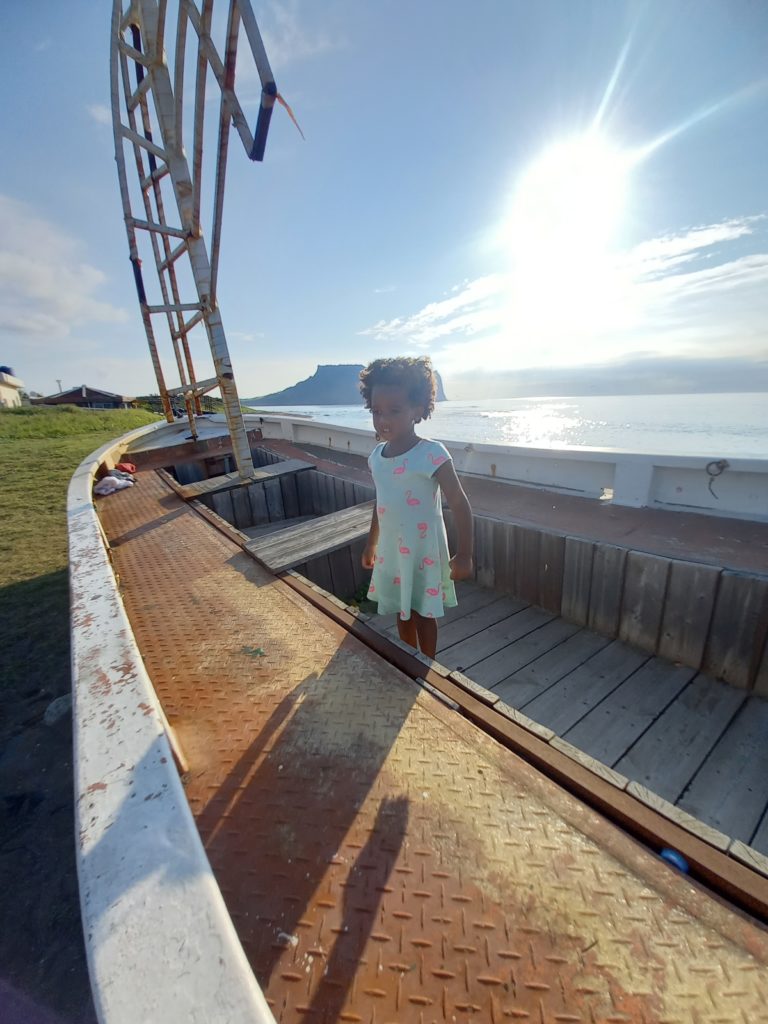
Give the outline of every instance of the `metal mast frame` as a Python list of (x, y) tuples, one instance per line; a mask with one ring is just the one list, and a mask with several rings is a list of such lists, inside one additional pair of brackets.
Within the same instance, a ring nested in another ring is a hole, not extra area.
[[(116, 163), (134, 278), (150, 353), (166, 418), (174, 421), (172, 398), (184, 400), (193, 438), (198, 438), (194, 415), (201, 412), (200, 396), (219, 387), (238, 473), (245, 478), (253, 475), (253, 465), (217, 297), (217, 283), (230, 124), (234, 127), (250, 159), (262, 160), (272, 111), (278, 93), (249, 0), (229, 0), (225, 55), (222, 60), (210, 36), (214, 0), (203, 0), (200, 7), (192, 0), (179, 0), (173, 78), (166, 61), (164, 39), (168, 0), (114, 0), (111, 33), (111, 97)], [(209, 67), (220, 92), (218, 139), (210, 259), (201, 227), (201, 199), (206, 81)], [(239, 31), (241, 23), (259, 74), (262, 90), (258, 121), (252, 135), (234, 88)], [(189, 25), (198, 38), (191, 170), (183, 145), (185, 49)], [(153, 320), (157, 315), (166, 319), (181, 384), (167, 388), (158, 351)], [(216, 375), (201, 381), (195, 375), (188, 335), (197, 325), (205, 327)], [(138, 244), (138, 232), (148, 232), (163, 302), (153, 306), (147, 299)], [(133, 152), (144, 216), (133, 215), (126, 163), (126, 149)], [(167, 177), (172, 188), (179, 223), (168, 223), (161, 183)], [(177, 264), (187, 261), (196, 294), (182, 298)]]

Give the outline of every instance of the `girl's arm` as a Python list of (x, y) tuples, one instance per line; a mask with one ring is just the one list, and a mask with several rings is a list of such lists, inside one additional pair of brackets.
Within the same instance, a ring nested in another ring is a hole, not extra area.
[(456, 552), (450, 561), (452, 579), (459, 580), (471, 578), (474, 572), (473, 559), (473, 527), (471, 507), (457, 475), (452, 461), (447, 461), (436, 470), (435, 476), (453, 514), (458, 536), (458, 544)]
[(368, 569), (372, 569), (374, 565), (375, 553), (379, 537), (379, 527), (376, 504), (374, 506), (371, 524), (365, 548), (362, 555), (361, 560), (363, 568)]

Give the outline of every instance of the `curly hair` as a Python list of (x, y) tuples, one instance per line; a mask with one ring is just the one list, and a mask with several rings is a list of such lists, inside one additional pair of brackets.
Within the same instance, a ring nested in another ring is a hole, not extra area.
[(377, 386), (393, 386), (402, 387), (413, 405), (424, 409), (423, 419), (428, 418), (434, 410), (436, 390), (435, 374), (429, 356), (423, 357), (403, 357), (375, 360), (360, 372), (360, 389), (366, 409), (371, 409), (372, 389)]

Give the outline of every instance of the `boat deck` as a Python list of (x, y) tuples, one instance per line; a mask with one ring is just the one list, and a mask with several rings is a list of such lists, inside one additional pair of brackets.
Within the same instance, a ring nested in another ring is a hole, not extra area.
[[(449, 610), (438, 637), (438, 661), (488, 689), (497, 699), (521, 711), (574, 746), (710, 826), (768, 856), (768, 702), (689, 668), (647, 655), (623, 643), (579, 627), (538, 608), (470, 583), (460, 584), (458, 607)], [(375, 619), (383, 633), (398, 635), (393, 615)]]
[[(140, 473), (138, 485), (98, 503), (125, 603), (148, 672), (189, 763), (185, 789), (209, 856), (248, 958), (276, 1017), (280, 1022), (363, 1022), (500, 1021), (575, 1022), (768, 1022), (768, 938), (764, 930), (713, 898), (419, 686), (274, 576), (189, 507), (154, 473)], [(469, 639), (466, 616), (445, 627), (445, 655)]]

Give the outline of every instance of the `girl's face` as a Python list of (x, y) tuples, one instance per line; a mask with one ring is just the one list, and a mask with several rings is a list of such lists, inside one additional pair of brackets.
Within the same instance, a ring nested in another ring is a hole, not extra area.
[(413, 435), (415, 423), (423, 417), (423, 409), (411, 403), (405, 388), (393, 385), (380, 385), (373, 387), (371, 395), (371, 406), (374, 430), (384, 441), (396, 441)]

